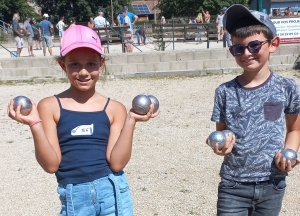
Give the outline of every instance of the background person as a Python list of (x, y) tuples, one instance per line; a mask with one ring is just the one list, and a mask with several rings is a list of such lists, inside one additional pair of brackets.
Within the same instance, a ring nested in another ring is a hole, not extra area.
[(27, 117), (20, 114), (21, 103), (15, 112), (13, 106), (13, 100), (9, 103), (8, 112), (9, 117), (19, 122), (30, 126), (34, 142), (36, 158), (41, 167), (48, 173), (55, 173), (58, 184), (57, 190), (61, 203), (60, 215), (106, 215), (133, 216), (133, 209), (131, 196), (127, 179), (123, 170), (129, 161), (132, 153), (132, 145), (134, 130), (137, 122), (146, 121), (157, 116), (160, 112), (153, 113), (153, 103), (148, 113), (144, 115), (138, 115), (131, 110), (127, 112), (124, 105), (101, 94), (96, 91), (96, 85), (104, 67), (105, 61), (97, 33), (88, 27), (78, 25), (67, 30), (62, 38), (60, 55), (56, 59), (69, 80), (70, 87), (59, 94), (42, 99), (39, 103), (37, 109), (35, 105)]
[(48, 47), (48, 51), (51, 57), (52, 55), (52, 49), (53, 45), (52, 40), (52, 36), (54, 32), (54, 29), (52, 23), (48, 20), (49, 16), (48, 14), (44, 14), (43, 17), (43, 21), (40, 22), (40, 35), (42, 36), (43, 52), (44, 56), (46, 56), (46, 47)]
[(88, 27), (92, 29), (93, 29), (94, 25), (94, 22), (93, 17), (90, 17), (90, 20), (88, 22)]
[(70, 23), (71, 23), (69, 27), (73, 27), (76, 26), (76, 20), (71, 20)]
[(146, 45), (146, 41), (147, 35), (146, 37), (147, 31), (147, 29), (143, 27), (139, 28), (139, 29), (135, 31), (135, 35), (137, 36), (137, 41), (138, 45), (140, 45), (140, 41), (142, 41), (142, 45)]
[(34, 35), (33, 30), (30, 23), (31, 19), (30, 17), (26, 17), (26, 19), (24, 23), (24, 28), (25, 30), (28, 43), (28, 52), (29, 56), (34, 57), (36, 56), (33, 53), (33, 39)]
[(35, 42), (36, 46), (36, 50), (40, 49), (41, 50), (42, 50), (41, 39), (40, 30), (41, 32), (40, 27), (38, 22), (36, 22), (35, 18), (32, 18), (32, 24), (31, 24), (33, 31), (34, 35), (33, 39)]
[(227, 7), (223, 7), (221, 10), (221, 14), (218, 15), (216, 20), (218, 32), (218, 41), (221, 41), (223, 38), (224, 31), (223, 24), (223, 18), (225, 11), (226, 13)]
[(61, 16), (60, 19), (61, 20), (57, 23), (56, 28), (58, 29), (59, 33), (59, 40), (61, 43), (61, 39), (64, 33), (65, 28), (64, 17), (65, 16)]
[(128, 7), (126, 6), (125, 5), (119, 14), (118, 14), (117, 18), (117, 22), (119, 26), (124, 26), (125, 22), (124, 20), (124, 16), (122, 15), (122, 11), (125, 10), (127, 16), (129, 17), (130, 21), (130, 27), (133, 31), (134, 26), (138, 19), (138, 16), (134, 14), (133, 13), (128, 11)]
[(97, 28), (101, 28), (106, 27), (106, 19), (104, 17), (104, 12), (100, 11), (99, 10), (98, 15), (94, 20), (94, 27)]
[(225, 156), (220, 171), (221, 181), (218, 188), (217, 215), (267, 215), (278, 216), (280, 212), (283, 198), (285, 193), (287, 172), (291, 171), (293, 167), (300, 163), (299, 157), (295, 165), (291, 167), (291, 161), (281, 158), (281, 149), (288, 148), (298, 152), (300, 140), (300, 93), (296, 82), (292, 79), (283, 77), (271, 71), (269, 67), (270, 54), (275, 52), (280, 44), (280, 39), (277, 35), (276, 29), (268, 15), (261, 12), (250, 10), (242, 5), (232, 5), (226, 12), (223, 19), (224, 28), (232, 35), (232, 45), (230, 51), (238, 65), (243, 69), (243, 73), (232, 80), (220, 85), (215, 92), (214, 106), (211, 120), (216, 122), (216, 130), (221, 131), (227, 129), (232, 131), (235, 135), (227, 135), (225, 147), (219, 151), (217, 144), (214, 148), (215, 154)]
[(224, 27), (224, 32), (222, 40), (223, 40), (223, 47), (226, 48), (226, 43), (228, 48), (229, 47), (232, 45), (231, 40), (231, 36), (228, 32), (228, 30), (227, 32), (225, 28)]
[[(197, 17), (196, 18), (196, 23), (201, 24), (203, 23), (203, 18), (201, 13), (198, 13)], [(201, 36), (202, 32), (197, 32), (197, 35), (195, 39), (196, 41), (200, 41), (195, 44), (203, 43), (202, 42)], [(197, 26), (198, 29), (202, 29), (202, 26), (198, 25), (200, 26)]]
[(23, 38), (24, 34), (24, 30), (20, 28), (19, 23), (20, 17), (18, 13), (16, 13), (13, 15), (12, 32), (13, 30), (14, 39), (16, 43), (18, 55), (19, 58), (21, 53), (23, 46), (24, 41)]
[(204, 18), (204, 22), (206, 23), (210, 23), (210, 20), (211, 16), (208, 10), (205, 11), (205, 13), (202, 7), (202, 11)]

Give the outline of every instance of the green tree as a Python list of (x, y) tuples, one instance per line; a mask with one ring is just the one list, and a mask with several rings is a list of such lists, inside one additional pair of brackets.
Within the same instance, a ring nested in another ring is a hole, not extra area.
[[(67, 22), (71, 19), (75, 19), (79, 22), (86, 22), (90, 19), (88, 18), (97, 16), (98, 10), (102, 10), (105, 14), (105, 17), (111, 22), (111, 0), (79, 0), (75, 1), (65, 0), (36, 0), (37, 4), (42, 7), (42, 13), (48, 13), (49, 15), (53, 15), (58, 17), (65, 16)], [(113, 0), (113, 4), (114, 18), (116, 18), (116, 16), (123, 6), (130, 6), (131, 0)]]
[(26, 16), (37, 17), (37, 15), (32, 7), (27, 4), (25, 0), (0, 0), (0, 20), (2, 20), (5, 22), (9, 23), (13, 20), (12, 19), (14, 13), (19, 13), (22, 22), (23, 21), (24, 21)]
[(190, 17), (195, 16), (200, 12), (202, 8), (209, 11), (211, 15), (217, 15), (222, 7), (227, 6), (227, 7), (233, 4), (242, 4), (247, 6), (247, 0), (194, 0), (159, 0), (157, 5), (156, 7), (161, 10), (161, 13), (165, 16), (169, 18), (173, 15), (172, 14), (176, 17), (181, 16), (188, 16)]

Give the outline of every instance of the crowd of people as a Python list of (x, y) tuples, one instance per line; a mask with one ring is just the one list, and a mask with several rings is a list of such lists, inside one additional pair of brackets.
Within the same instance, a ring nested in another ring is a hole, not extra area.
[(18, 57), (20, 57), (24, 44), (24, 37), (28, 38), (27, 39), (28, 45), (28, 55), (31, 57), (35, 57), (33, 50), (34, 40), (36, 46), (36, 50), (43, 50), (44, 57), (46, 54), (46, 48), (48, 48), (49, 55), (52, 56), (53, 39), (54, 35), (54, 29), (52, 24), (49, 20), (49, 15), (45, 13), (43, 16), (43, 19), (39, 24), (35, 19), (30, 17), (26, 17), (24, 23), (19, 23), (20, 17), (18, 13), (14, 13), (13, 18), (12, 29), (15, 42), (16, 42)]
[[(29, 56), (34, 57), (33, 47), (35, 42), (36, 50), (43, 50), (44, 57), (46, 54), (46, 49), (48, 48), (49, 55), (52, 56), (52, 50), (55, 31), (54, 26), (58, 31), (59, 42), (61, 42), (64, 32), (68, 28), (76, 26), (76, 20), (70, 20), (70, 25), (66, 25), (64, 21), (66, 17), (61, 16), (58, 23), (54, 25), (49, 21), (49, 16), (46, 12), (43, 16), (43, 20), (39, 24), (34, 18), (26, 17), (25, 23), (19, 23), (20, 17), (16, 12), (13, 17), (13, 21), (12, 28), (17, 47), (18, 56), (20, 56), (24, 43), (24, 37), (26, 37), (28, 42), (28, 52)], [(90, 16), (90, 19), (87, 23), (87, 27), (94, 29), (101, 28), (112, 25), (113, 26), (122, 26), (127, 27), (127, 33), (123, 35), (124, 37), (124, 45), (127, 52), (133, 52), (133, 36), (135, 33), (137, 40), (137, 45), (147, 45), (147, 35), (148, 31), (146, 27), (135, 28), (135, 24), (138, 20), (138, 16), (132, 12), (128, 11), (128, 7), (125, 5), (116, 18), (116, 22), (109, 23), (103, 11), (98, 11), (98, 16), (94, 18)], [(226, 10), (226, 6), (220, 10), (221, 12), (216, 21), (218, 24), (218, 41), (223, 40), (224, 47), (231, 45), (230, 36), (222, 26), (222, 18)], [(189, 23), (210, 23), (211, 17), (209, 11), (202, 8), (202, 13), (199, 13), (197, 17), (189, 20)], [(195, 39), (198, 43), (202, 43), (201, 32), (199, 32)], [(104, 53), (108, 53), (107, 44), (102, 42)], [(162, 25), (166, 24), (166, 20), (164, 16), (161, 16), (160, 23)], [(103, 33), (105, 30), (99, 30), (98, 33)], [(197, 28), (202, 28), (202, 26), (198, 26)], [(105, 36), (100, 35), (104, 39)]]
[[(29, 56), (33, 57), (35, 56), (33, 47), (35, 42), (36, 50), (43, 50), (43, 54), (46, 55), (46, 51), (47, 47), (51, 57), (52, 51), (54, 31), (53, 25), (49, 20), (49, 15), (45, 13), (43, 16), (43, 20), (39, 24), (34, 18), (26, 17), (25, 23), (19, 23), (20, 17), (18, 14), (14, 14), (12, 26), (14, 36), (17, 47), (18, 56), (20, 56), (24, 43), (24, 37), (27, 37), (28, 47), (28, 52)], [(98, 15), (95, 18), (91, 17), (86, 26), (93, 29), (102, 28), (108, 26), (122, 26), (127, 27), (127, 33), (123, 35), (125, 39), (124, 44), (126, 52), (133, 52), (133, 36), (135, 33), (137, 46), (147, 44), (147, 35), (148, 31), (145, 27), (135, 28), (135, 24), (138, 20), (138, 16), (128, 10), (128, 6), (124, 6), (117, 16), (116, 18), (116, 22), (112, 21), (111, 25), (107, 20), (103, 11), (98, 11)], [(223, 41), (223, 47), (231, 47), (231, 39), (230, 35), (223, 26), (223, 17), (228, 7), (222, 7), (216, 18), (218, 38), (216, 42)], [(198, 23), (203, 24), (211, 22), (211, 16), (209, 11), (202, 8), (200, 13), (198, 13), (197, 17), (189, 19), (188, 23), (193, 24), (197, 24)], [(61, 16), (58, 23), (54, 26), (58, 31), (59, 42), (61, 40), (66, 29), (66, 28), (76, 26), (76, 20), (70, 20), (70, 25), (66, 25), (64, 22), (64, 16)], [(278, 8), (272, 10), (271, 17), (276, 17), (293, 16), (292, 7), (288, 7), (284, 9), (284, 14), (282, 9)], [(196, 44), (202, 43), (201, 34), (201, 30), (195, 35)], [(161, 16), (160, 23), (162, 25), (166, 24), (166, 20), (164, 16)], [(102, 43), (104, 54), (108, 52), (106, 43)], [(181, 23), (187, 23), (184, 19), (181, 19)], [(201, 29), (204, 27), (199, 25), (197, 28)], [(103, 33), (103, 29), (97, 32)]]

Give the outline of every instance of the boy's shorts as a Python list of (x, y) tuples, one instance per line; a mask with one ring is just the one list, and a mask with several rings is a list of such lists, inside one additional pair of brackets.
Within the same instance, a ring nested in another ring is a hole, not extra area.
[(50, 47), (48, 48), (52, 48), (53, 47), (52, 42), (52, 37), (50, 36), (43, 36), (42, 38), (42, 42), (43, 48)]
[(130, 192), (129, 186), (125, 175), (123, 171), (120, 172), (111, 174), (105, 177), (90, 182), (79, 184), (75, 184), (59, 185), (57, 191), (60, 196), (62, 206), (60, 216), (73, 215), (99, 215), (116, 216), (114, 215), (123, 216), (133, 216), (133, 207)]
[(16, 43), (17, 48), (22, 48), (24, 43), (24, 42), (23, 38), (19, 37), (20, 36), (16, 36), (15, 38), (14, 36), (14, 39)]

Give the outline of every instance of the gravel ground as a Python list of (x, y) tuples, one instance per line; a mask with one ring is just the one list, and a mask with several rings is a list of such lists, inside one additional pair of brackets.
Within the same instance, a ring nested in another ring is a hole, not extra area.
[[(222, 157), (215, 155), (211, 149), (205, 144), (205, 140), (209, 133), (213, 131), (215, 126), (210, 120), (213, 103), (214, 90), (218, 85), (235, 77), (233, 74), (198, 77), (177, 77), (134, 79), (110, 80), (104, 84), (99, 82), (96, 88), (103, 94), (121, 102), (129, 109), (131, 105), (131, 101), (135, 95), (142, 93), (155, 95), (160, 101), (161, 114), (156, 118), (144, 123), (138, 123), (135, 129), (132, 158), (125, 169), (130, 184), (136, 216), (151, 216), (216, 215), (217, 188), (219, 180), (218, 172), (222, 161)], [(28, 126), (18, 124), (7, 117), (6, 111), (9, 100), (18, 95), (26, 95), (36, 103), (44, 97), (58, 93), (69, 87), (69, 83), (17, 84), (10, 85), (0, 85), (1, 94), (0, 101), (0, 116), (1, 120), (0, 135), (1, 136), (0, 167), (1, 182), (0, 187), (0, 215), (12, 216), (29, 215), (41, 216), (58, 215), (60, 205), (56, 189), (57, 185), (55, 176), (45, 173), (35, 161), (33, 142)], [(292, 171), (287, 179), (288, 185), (284, 199), (281, 215), (286, 216), (300, 215), (299, 180), (300, 175), (297, 167)], [(299, 71), (283, 71), (278, 73), (288, 77), (293, 77), (300, 86)]]

